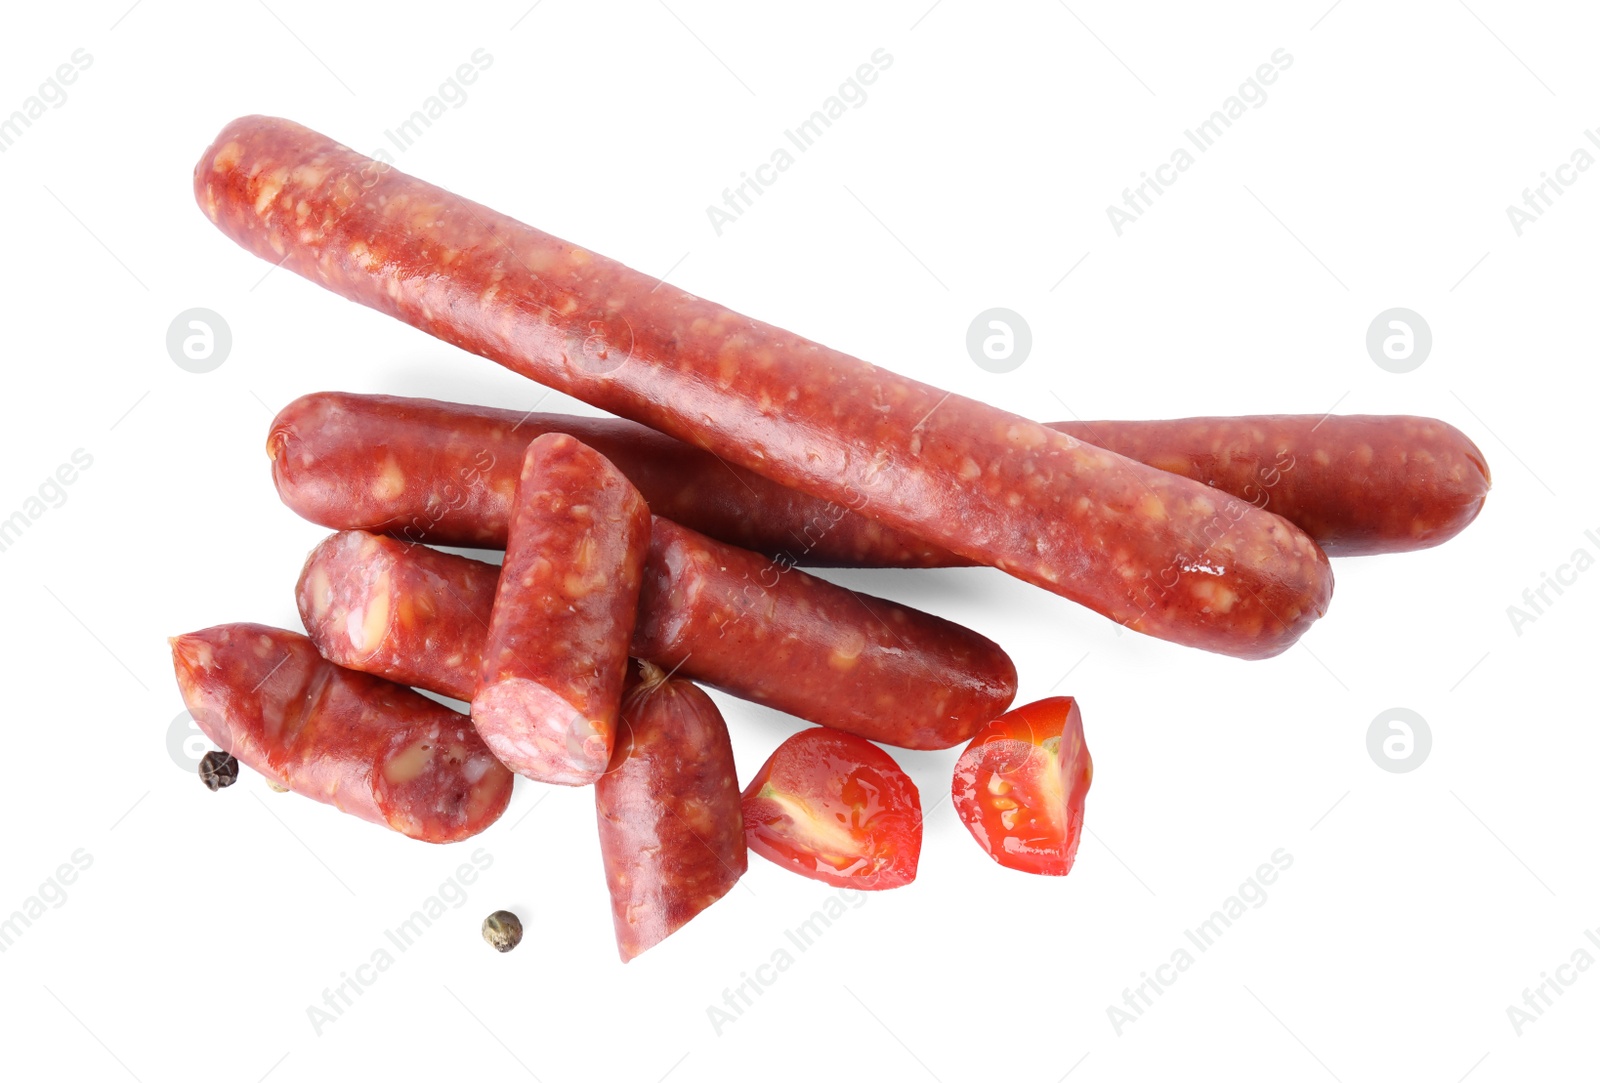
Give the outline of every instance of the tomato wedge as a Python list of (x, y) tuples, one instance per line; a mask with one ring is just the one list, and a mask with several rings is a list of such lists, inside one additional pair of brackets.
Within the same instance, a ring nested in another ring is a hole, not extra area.
[(754, 776), (741, 798), (748, 849), (801, 875), (839, 886), (862, 890), (879, 890), (903, 886), (915, 878), (922, 838), (922, 817), (919, 794), (914, 783), (885, 751), (861, 737), (821, 727), (800, 731), (784, 741)]
[(1082, 828), (1085, 798), (1092, 779), (1092, 762), (1084, 740), (1081, 713), (1073, 697), (1053, 697), (1017, 708), (991, 722), (975, 736), (957, 761), (952, 784), (953, 804), (965, 824), (986, 852), (1002, 866), (1040, 875), (1065, 876), (1072, 868)]

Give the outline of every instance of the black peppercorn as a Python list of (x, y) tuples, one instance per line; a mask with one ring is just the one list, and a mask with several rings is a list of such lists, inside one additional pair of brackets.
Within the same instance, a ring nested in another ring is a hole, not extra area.
[(512, 912), (501, 910), (493, 913), (484, 920), (482, 928), (483, 938), (496, 950), (502, 953), (510, 951), (517, 946), (523, 936), (523, 929), (519, 918)]
[(231, 785), (236, 781), (239, 769), (238, 760), (230, 754), (220, 751), (213, 751), (206, 754), (199, 763), (199, 775), (202, 781), (212, 792)]

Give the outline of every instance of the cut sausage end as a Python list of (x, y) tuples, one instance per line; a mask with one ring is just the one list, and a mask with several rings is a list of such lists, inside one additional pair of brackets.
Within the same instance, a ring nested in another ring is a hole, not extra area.
[(590, 719), (546, 686), (532, 680), (512, 678), (481, 687), (472, 702), (472, 720), (495, 756), (515, 773), (541, 782), (573, 786), (591, 785), (603, 775), (610, 760), (615, 723), (612, 719)]

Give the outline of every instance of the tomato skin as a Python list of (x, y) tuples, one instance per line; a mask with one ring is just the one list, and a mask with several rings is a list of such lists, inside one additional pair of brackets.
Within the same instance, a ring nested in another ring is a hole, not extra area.
[(922, 816), (919, 793), (914, 783), (885, 751), (859, 736), (818, 726), (795, 733), (778, 747), (750, 782), (741, 799), (748, 850), (803, 876), (856, 890), (882, 890), (906, 885), (915, 878), (922, 838)]
[(1009, 868), (1040, 875), (1065, 876), (1072, 867), (1081, 834), (1085, 800), (1094, 770), (1084, 738), (1081, 711), (1073, 697), (1055, 697), (1022, 706), (996, 719), (978, 732), (959, 758), (951, 781), (954, 807), (976, 840), (997, 863)]

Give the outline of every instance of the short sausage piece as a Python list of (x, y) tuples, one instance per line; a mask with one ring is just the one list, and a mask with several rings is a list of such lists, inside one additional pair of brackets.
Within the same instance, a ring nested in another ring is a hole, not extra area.
[(207, 738), (274, 783), (424, 842), (456, 842), (481, 832), (503, 814), (511, 796), (513, 775), (493, 757), (466, 717), (401, 685), (325, 662), (305, 635), (244, 622), (218, 626), (171, 639), (176, 678), (189, 711)]
[(1284, 652), (1326, 611), (1334, 583), (1326, 557), (1311, 539), (1284, 519), (1191, 481), (1138, 463), (1004, 411), (904, 377), (723, 308), (376, 162), (290, 121), (252, 116), (228, 124), (194, 169), (196, 201), (218, 228), (254, 254), (584, 401), (695, 444), (731, 462), (1072, 599), (1140, 632), (1237, 657), (1264, 658)]
[(666, 938), (724, 895), (747, 870), (747, 853), (733, 756), (725, 724), (710, 697), (688, 681), (666, 678), (662, 670), (646, 664), (627, 696), (611, 764), (595, 787), (598, 827), (619, 952), (625, 963)]
[(608, 460), (569, 435), (549, 433), (530, 443), (525, 455), (510, 524), (509, 541), (481, 661), (479, 684), (472, 702), (472, 721), (495, 755), (516, 773), (547, 783), (586, 786), (600, 777), (609, 762), (639, 604), (642, 572), (650, 541), (650, 512), (640, 494)]
[(494, 565), (360, 531), (343, 531), (324, 540), (309, 555), (298, 582), (296, 596), (302, 623), (321, 654), (336, 664), (468, 702), (475, 696), (500, 570)]
[[(1016, 667), (996, 643), (959, 625), (905, 606), (848, 590), (755, 554), (719, 543), (658, 517), (653, 522), (632, 649), (634, 657), (807, 720), (902, 748), (935, 749), (958, 745), (1010, 705), (1017, 688)], [(500, 569), (488, 564), (361, 531), (335, 533), (311, 552), (296, 591), (301, 616), (320, 652), (339, 664), (464, 700), (474, 695)]]
[[(620, 419), (534, 413), (402, 397), (323, 392), (295, 399), (276, 416), (267, 442), (275, 482), (282, 501), (303, 517), (332, 529), (363, 529), (441, 545), (504, 547), (520, 455), (530, 439), (553, 430), (570, 433), (605, 455), (638, 487), (655, 513), (713, 538), (805, 566), (930, 567), (972, 563), (840, 505), (795, 491), (656, 431)], [(1491, 482), (1484, 456), (1468, 437), (1442, 420), (1401, 415), (1370, 416), (1269, 415), (1154, 421), (1081, 421), (1048, 423), (1050, 427), (1169, 472), (1178, 473), (1280, 515), (1307, 532), (1331, 556), (1347, 556), (1412, 551), (1440, 544), (1464, 529), (1481, 510)]]

